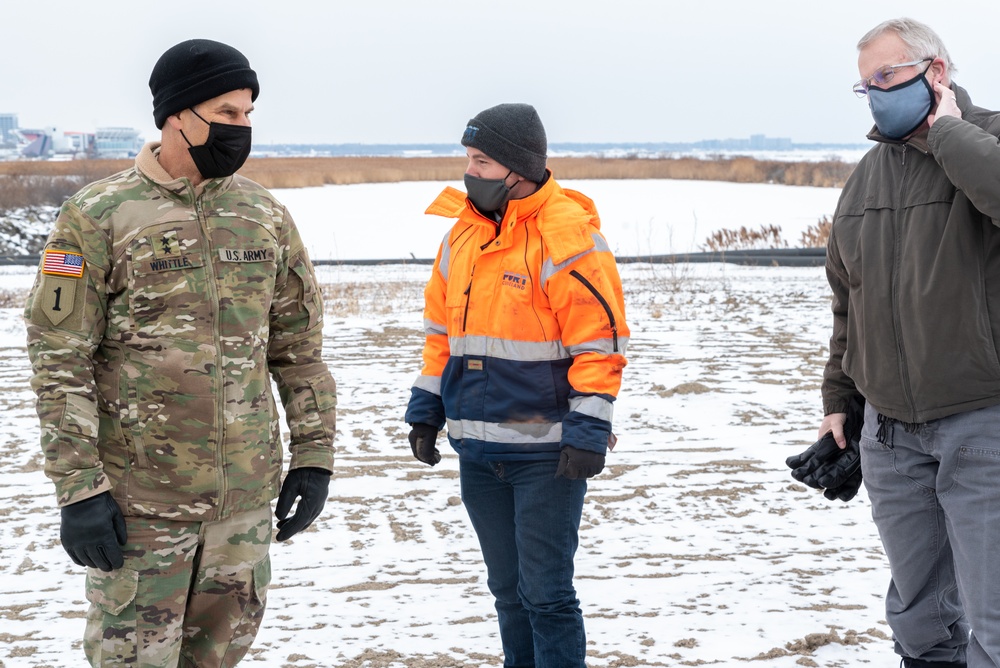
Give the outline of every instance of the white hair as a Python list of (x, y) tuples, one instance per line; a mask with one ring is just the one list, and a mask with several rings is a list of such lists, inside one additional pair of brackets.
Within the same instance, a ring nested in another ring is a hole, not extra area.
[(871, 30), (861, 38), (857, 45), (859, 52), (875, 40), (887, 33), (894, 33), (901, 39), (906, 46), (908, 51), (907, 57), (913, 60), (921, 59), (940, 58), (945, 62), (948, 74), (953, 75), (957, 70), (947, 50), (939, 36), (927, 25), (915, 20), (905, 17), (885, 21)]

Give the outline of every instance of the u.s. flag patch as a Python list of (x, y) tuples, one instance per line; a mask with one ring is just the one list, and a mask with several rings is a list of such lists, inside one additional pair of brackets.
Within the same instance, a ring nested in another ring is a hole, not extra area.
[(85, 262), (82, 254), (73, 252), (54, 250), (45, 250), (42, 265), (42, 274), (81, 278), (83, 275)]

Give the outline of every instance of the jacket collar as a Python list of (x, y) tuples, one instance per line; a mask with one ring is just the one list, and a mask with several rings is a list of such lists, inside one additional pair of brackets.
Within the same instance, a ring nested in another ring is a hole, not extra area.
[[(510, 201), (502, 223), (501, 231), (514, 227), (516, 223), (533, 217), (553, 261), (558, 263), (594, 247), (593, 233), (600, 229), (600, 221), (594, 203), (586, 196), (571, 190), (564, 190), (555, 180), (551, 172), (547, 169), (547, 178), (536, 192), (526, 198)], [(448, 186), (427, 209), (425, 213), (450, 218), (463, 218), (470, 222), (494, 223), (480, 215), (468, 201), (465, 193)]]
[(195, 200), (204, 193), (222, 193), (229, 189), (233, 181), (233, 176), (215, 179), (208, 179), (194, 187), (186, 177), (174, 178), (160, 165), (158, 158), (161, 142), (148, 142), (142, 148), (136, 157), (135, 168), (141, 176), (172, 198), (179, 200), (185, 204), (193, 205)]
[(501, 224), (511, 225), (512, 223), (526, 219), (535, 215), (542, 206), (556, 191), (557, 186), (553, 178), (550, 170), (546, 169), (546, 177), (537, 190), (527, 197), (509, 200)]
[[(496, 224), (495, 222), (479, 213), (468, 199), (466, 193), (449, 186), (444, 189), (425, 211), (426, 214), (442, 216), (448, 218), (459, 218), (465, 210), (479, 219)], [(545, 201), (555, 192), (558, 187), (553, 178), (550, 170), (546, 170), (546, 178), (537, 191), (524, 198), (509, 201), (502, 222), (509, 224), (510, 220), (524, 220), (537, 212)]]

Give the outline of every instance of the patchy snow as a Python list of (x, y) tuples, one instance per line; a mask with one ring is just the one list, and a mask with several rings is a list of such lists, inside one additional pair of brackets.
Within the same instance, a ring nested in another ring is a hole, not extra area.
[[(614, 410), (618, 444), (603, 473), (591, 481), (585, 506), (576, 581), (587, 624), (590, 667), (711, 665), (774, 668), (896, 665), (881, 603), (889, 575), (864, 492), (847, 504), (831, 501), (791, 480), (783, 459), (812, 443), (821, 415), (819, 390), (830, 325), (828, 289), (822, 268), (628, 264), (621, 267), (632, 334), (623, 390)], [(273, 545), (273, 580), (263, 627), (244, 665), (276, 667), (367, 667), (496, 666), (502, 664), (496, 619), (474, 532), (460, 503), (456, 456), (445, 446), (442, 464), (430, 469), (411, 457), (402, 414), (420, 364), (422, 289), (430, 267), (398, 264), (375, 267), (319, 266), (326, 302), (326, 356), (339, 384), (338, 457), (330, 500), (318, 522), (287, 544)], [(5, 418), (0, 424), (0, 665), (10, 668), (83, 665), (84, 571), (72, 564), (58, 543), (58, 516), (51, 487), (43, 475), (19, 309), (0, 309), (0, 402)], [(399, 184), (384, 190), (356, 187), (360, 194), (330, 188), (282, 192), (316, 257), (379, 252), (390, 238), (410, 238), (417, 257), (432, 257), (448, 223), (400, 213), (404, 202), (422, 209), (442, 185)], [(676, 193), (661, 182), (623, 183), (599, 192), (588, 182), (579, 186), (606, 212), (632, 202), (634, 224), (660, 218), (656, 205), (685, 195), (703, 202), (743, 211), (744, 219), (766, 208), (805, 220), (823, 214), (796, 199), (799, 188), (733, 189), (727, 184), (678, 183)], [(25, 290), (33, 278), (31, 268), (0, 268), (0, 283), (7, 291)], [(612, 245), (624, 249), (623, 224), (607, 223)], [(401, 228), (421, 225), (416, 236)]]
[(19, 208), (0, 212), (0, 255), (38, 254), (44, 245), (47, 236), (58, 213), (59, 207), (51, 206), (37, 206), (39, 207)]

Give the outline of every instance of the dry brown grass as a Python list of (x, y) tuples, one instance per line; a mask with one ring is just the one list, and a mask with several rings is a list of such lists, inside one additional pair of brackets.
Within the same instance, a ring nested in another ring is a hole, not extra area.
[[(710, 160), (690, 158), (651, 159), (585, 157), (581, 158), (551, 158), (548, 164), (561, 179), (679, 179), (758, 183), (764, 182), (816, 186), (842, 186), (854, 166), (842, 162), (790, 163), (757, 160), (745, 157)], [(249, 160), (240, 173), (270, 188), (290, 188), (342, 184), (412, 181), (459, 180), (467, 162), (461, 157), (410, 158), (388, 157), (361, 157), (323, 158), (302, 157), (298, 158), (259, 158)], [(30, 210), (47, 205), (57, 206), (85, 184), (129, 167), (132, 160), (82, 160), (78, 161), (34, 161), (0, 162), (0, 212), (22, 208)], [(743, 250), (787, 247), (788, 243), (782, 239), (780, 227), (772, 225), (753, 229), (720, 230), (706, 239), (701, 248), (708, 251)], [(832, 221), (825, 217), (802, 233), (800, 247), (825, 247)]]
[[(548, 164), (559, 179), (679, 179), (835, 187), (842, 187), (855, 165), (837, 161), (794, 163), (756, 160), (748, 157), (723, 158), (707, 160), (686, 157), (653, 159), (577, 157), (573, 158), (550, 158)], [(414, 158), (392, 157), (298, 157), (294, 158), (251, 158), (241, 170), (242, 174), (270, 188), (289, 188), (339, 184), (415, 181), (460, 180), (466, 166), (465, 157), (422, 157)], [(0, 176), (77, 177), (84, 183), (112, 174), (131, 165), (129, 160), (82, 160), (62, 162), (30, 161), (0, 162)]]
[[(792, 185), (841, 187), (854, 166), (836, 160), (817, 163), (785, 163), (744, 158), (701, 160), (693, 158), (654, 159), (601, 158), (583, 157), (579, 158), (552, 158), (547, 162), (559, 179), (679, 179), (761, 183), (771, 182)], [(459, 180), (466, 166), (466, 159), (461, 157), (411, 158), (385, 157), (353, 157), (349, 158), (263, 158), (250, 160), (241, 173), (270, 188), (284, 188), (339, 184), (415, 181)]]
[[(718, 252), (739, 250), (788, 248), (788, 242), (782, 239), (781, 226), (763, 225), (757, 229), (749, 229), (743, 225), (737, 230), (727, 229), (718, 231), (709, 236), (700, 248), (704, 251)], [(809, 226), (801, 235), (797, 248), (826, 248), (833, 220), (828, 216), (823, 216), (817, 223)]]
[(717, 231), (708, 237), (701, 250), (716, 252), (736, 250), (765, 249), (771, 249), (787, 247), (788, 243), (782, 240), (780, 226), (770, 225), (763, 225), (758, 229), (752, 229), (742, 226), (737, 230), (727, 229)]
[(0, 212), (22, 208), (29, 209), (47, 205), (58, 206), (88, 182), (81, 177), (69, 175), (65, 176), (54, 176), (14, 174), (6, 176), (0, 175)]
[(351, 157), (341, 158), (262, 158), (249, 160), (240, 173), (269, 188), (294, 188), (334, 184), (383, 183), (387, 182), (460, 180), (466, 166), (465, 158), (446, 158)]
[(560, 179), (669, 179), (722, 181), (744, 183), (772, 183), (788, 185), (802, 185), (826, 187), (842, 187), (855, 165), (839, 161), (827, 161), (812, 163), (794, 163), (758, 160), (748, 157), (722, 158), (711, 160), (683, 157), (660, 159), (551, 158), (549, 164)]
[(827, 245), (832, 225), (832, 219), (828, 216), (823, 216), (816, 224), (812, 225), (802, 233), (799, 247), (806, 248), (825, 248)]
[(87, 183), (102, 178), (125, 168), (132, 161), (90, 160), (74, 161), (0, 161), (0, 212), (23, 208), (30, 209), (41, 206), (58, 206)]
[(86, 160), (64, 161), (30, 161), (8, 161), (0, 162), (0, 175), (5, 176), (15, 175), (68, 176), (84, 176), (95, 180), (119, 171), (133, 164), (133, 160)]

